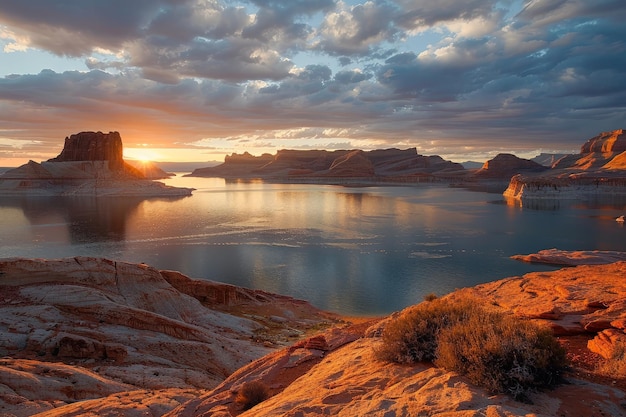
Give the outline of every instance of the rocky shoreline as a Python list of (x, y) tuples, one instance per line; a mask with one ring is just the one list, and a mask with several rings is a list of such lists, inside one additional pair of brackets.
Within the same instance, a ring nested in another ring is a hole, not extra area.
[[(613, 384), (605, 385), (580, 378), (575, 359), (566, 385), (532, 396), (533, 405), (516, 402), (505, 395), (490, 395), (459, 376), (426, 364), (410, 367), (380, 362), (372, 354), (387, 319), (362, 320), (357, 323), (316, 309), (306, 302), (287, 297), (208, 281), (193, 280), (175, 271), (159, 271), (144, 264), (132, 264), (97, 258), (73, 258), (53, 260), (15, 258), (0, 260), (0, 374), (0, 412), (7, 416), (69, 416), (110, 414), (183, 416), (376, 415), (517, 416), (555, 416), (626, 415), (624, 392)], [(626, 282), (626, 262), (596, 253), (609, 263), (574, 267), (504, 279), (453, 292), (445, 297), (463, 297), (469, 294), (507, 312), (551, 327), (565, 345), (582, 337), (588, 345), (581, 348), (597, 358), (609, 357), (619, 344), (626, 342)], [(270, 389), (272, 397), (245, 413), (236, 407), (235, 394), (246, 381), (263, 381)], [(580, 253), (550, 252), (553, 257), (581, 259)], [(572, 359), (582, 353), (570, 352)]]

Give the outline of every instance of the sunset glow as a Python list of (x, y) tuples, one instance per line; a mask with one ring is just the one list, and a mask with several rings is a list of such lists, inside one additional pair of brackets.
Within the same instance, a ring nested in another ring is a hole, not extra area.
[(124, 158), (127, 159), (136, 160), (144, 162), (154, 162), (161, 161), (165, 160), (163, 154), (154, 149), (138, 148), (124, 148)]
[(221, 161), (227, 153), (247, 151), (256, 154), (284, 149), (416, 148), (421, 155), (437, 154), (455, 161), (483, 161), (503, 151), (527, 157), (543, 152), (576, 152), (580, 143), (600, 132), (625, 127), (626, 67), (620, 58), (626, 54), (626, 6), (622, 0), (553, 2), (549, 0), (407, 1), (401, 0), (349, 1), (321, 0), (288, 2), (244, 0), (207, 2), (198, 0), (137, 2), (90, 1), (74, 5), (69, 15), (65, 0), (3, 3), (0, 15), (0, 164), (14, 166), (57, 156), (66, 136), (82, 131), (119, 131), (130, 158), (176, 161)]

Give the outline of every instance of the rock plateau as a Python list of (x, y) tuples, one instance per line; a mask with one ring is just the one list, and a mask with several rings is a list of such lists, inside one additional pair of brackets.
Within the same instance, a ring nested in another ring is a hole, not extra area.
[(268, 181), (283, 182), (361, 183), (374, 182), (429, 182), (462, 177), (467, 173), (462, 165), (444, 160), (438, 156), (423, 156), (418, 154), (415, 148), (405, 150), (391, 149), (367, 151), (355, 150), (340, 150), (336, 151), (316, 150), (301, 151), (297, 150), (280, 150), (274, 155), (266, 154), (256, 157), (246, 153), (227, 156), (224, 163), (215, 167), (195, 169), (190, 176), (236, 178), (260, 178)]
[(531, 160), (520, 158), (511, 154), (498, 154), (496, 157), (484, 163), (481, 169), (474, 173), (474, 176), (478, 178), (497, 179), (505, 178), (508, 180), (514, 175), (522, 173), (533, 173), (546, 171), (548, 168), (538, 163)]
[[(165, 184), (148, 179), (142, 171), (125, 162), (123, 158), (122, 138), (118, 132), (82, 132), (66, 138), (63, 150), (57, 157), (41, 163), (31, 161), (17, 168), (9, 170), (0, 176), (0, 192), (4, 195), (79, 195), (102, 196), (191, 196), (192, 189), (166, 186)], [(154, 168), (150, 173), (150, 178), (154, 177)]]

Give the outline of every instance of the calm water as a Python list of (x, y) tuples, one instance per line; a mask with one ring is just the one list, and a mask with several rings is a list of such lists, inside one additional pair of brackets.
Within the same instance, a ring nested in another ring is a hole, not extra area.
[(146, 263), (161, 269), (178, 270), (192, 277), (210, 279), (289, 295), (309, 300), (318, 307), (346, 314), (378, 314), (391, 312), (420, 301), (428, 293), (442, 294), (461, 287), (551, 267), (525, 264), (508, 259), (510, 255), (530, 253), (549, 248), (572, 250), (626, 250), (626, 229), (615, 222), (615, 217), (626, 212), (626, 205), (618, 202), (582, 204), (550, 203), (530, 208), (504, 204), (500, 195), (437, 186), (353, 188), (316, 185), (283, 185), (256, 183), (226, 183), (220, 179), (178, 177), (167, 181), (172, 184), (197, 188), (192, 197), (173, 199), (86, 198), (0, 197), (0, 257), (20, 256), (53, 258), (83, 255)]

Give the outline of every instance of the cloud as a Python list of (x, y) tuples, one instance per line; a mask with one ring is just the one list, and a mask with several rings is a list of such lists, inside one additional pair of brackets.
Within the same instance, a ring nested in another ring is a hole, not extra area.
[(17, 149), (21, 149), (27, 146), (37, 145), (42, 142), (35, 140), (19, 140), (3, 137), (0, 136), (0, 148), (5, 147)]
[(393, 25), (393, 17), (396, 11), (393, 7), (383, 2), (375, 3), (371, 0), (362, 4), (349, 7), (341, 3), (336, 11), (327, 14), (323, 23), (320, 28), (321, 41), (317, 47), (327, 53), (334, 55), (362, 55), (370, 52), (377, 45), (384, 41), (392, 41), (398, 31)]
[(97, 0), (30, 0), (17, 2), (11, 1), (2, 1), (2, 9), (0, 16), (5, 25), (16, 28), (15, 32), (29, 39), (30, 46), (47, 50), (59, 55), (74, 56), (82, 56), (89, 53), (96, 47), (115, 50), (119, 49), (124, 42), (138, 37), (143, 26), (163, 7), (167, 7), (172, 1), (135, 0), (131, 2), (120, 0), (101, 1)]
[(301, 0), (288, 1), (268, 0), (131, 0), (41, 0), (15, 1), (0, 0), (0, 36), (7, 54), (34, 48), (60, 55), (83, 58), (88, 71), (55, 72), (44, 68), (37, 74), (19, 74), (0, 78), (0, 123), (12, 132), (12, 140), (24, 141), (24, 149), (58, 148), (59, 139), (78, 130), (119, 130), (129, 142), (148, 136), (155, 145), (180, 147), (203, 140), (228, 144), (247, 140), (246, 144), (310, 139), (311, 145), (336, 143), (369, 146), (412, 145), (437, 153), (435, 146), (455, 152), (470, 142), (472, 150), (497, 148), (553, 144), (554, 148), (578, 147), (581, 142), (601, 131), (624, 127), (626, 95), (626, 8), (621, 0), (527, 0), (522, 4), (512, 0), (439, 0), (373, 0), (369, 1)]
[(396, 20), (399, 25), (407, 29), (414, 30), (421, 30), (427, 27), (432, 27), (441, 23), (456, 21), (460, 20), (471, 21), (489, 16), (499, 2), (492, 0), (468, 0), (461, 2), (454, 0), (440, 0), (436, 1), (422, 0), (395, 0), (394, 2), (401, 7), (401, 11)]

